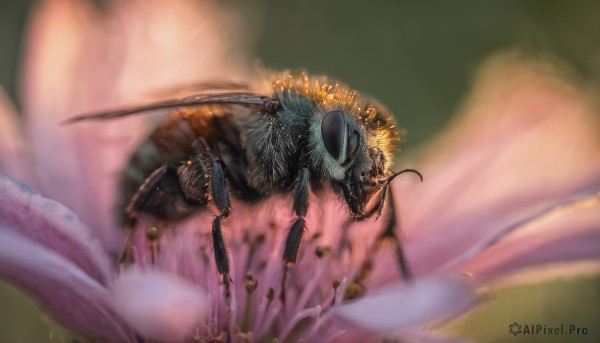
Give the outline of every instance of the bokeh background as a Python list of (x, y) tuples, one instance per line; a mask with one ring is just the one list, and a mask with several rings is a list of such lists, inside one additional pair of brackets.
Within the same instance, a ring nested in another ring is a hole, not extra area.
[[(584, 82), (594, 85), (600, 80), (600, 1), (519, 1), (515, 0), (477, 1), (309, 1), (228, 1), (222, 4), (241, 13), (240, 20), (250, 29), (244, 33), (255, 57), (268, 69), (305, 68), (312, 73), (323, 73), (339, 79), (380, 100), (397, 116), (397, 121), (408, 133), (406, 148), (418, 146), (445, 126), (468, 92), (472, 75), (483, 60), (498, 50), (517, 49), (530, 54), (551, 54), (565, 61)], [(461, 335), (483, 342), (564, 342), (566, 338), (558, 336), (511, 336), (507, 327), (514, 322), (552, 326), (572, 324), (589, 329), (588, 335), (575, 338), (579, 342), (600, 342), (600, 277), (583, 276), (576, 279), (560, 279), (539, 284), (514, 287), (494, 292), (494, 301), (451, 329)], [(73, 339), (38, 311), (34, 303), (11, 286), (0, 282), (0, 342), (61, 342)], [(34, 2), (30, 0), (0, 0), (0, 83), (19, 107), (18, 83), (23, 31), (27, 21), (27, 13)]]

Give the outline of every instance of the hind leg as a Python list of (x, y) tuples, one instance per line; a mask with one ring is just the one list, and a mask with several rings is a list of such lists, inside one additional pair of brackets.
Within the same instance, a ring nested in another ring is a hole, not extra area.
[(137, 225), (146, 206), (149, 201), (155, 193), (161, 180), (167, 173), (168, 165), (162, 165), (145, 179), (129, 202), (125, 210), (125, 222), (126, 238), (118, 261), (120, 265), (129, 264), (133, 263), (132, 249), (133, 239)]
[[(120, 265), (133, 263), (132, 248), (133, 238), (142, 215), (144, 213), (150, 214), (155, 217), (165, 219), (180, 219), (185, 217), (190, 214), (192, 209), (199, 204), (186, 198), (179, 184), (179, 180), (176, 167), (164, 164), (151, 173), (138, 188), (128, 203), (123, 213), (126, 236), (123, 248), (119, 258)], [(152, 259), (155, 260), (157, 249), (158, 230), (154, 228), (151, 232), (145, 232), (151, 246), (151, 251)]]
[[(229, 216), (231, 208), (228, 189), (222, 162), (218, 157), (213, 154), (207, 149), (201, 152), (192, 160), (180, 167), (178, 171), (181, 186), (188, 199), (199, 200), (198, 197), (205, 199), (208, 194), (208, 200), (214, 207), (216, 214), (213, 220), (211, 232), (216, 269), (223, 281), (226, 303), (230, 307), (231, 295), (231, 284), (229, 255), (222, 227), (222, 220)], [(207, 183), (208, 189), (204, 189), (203, 181)]]

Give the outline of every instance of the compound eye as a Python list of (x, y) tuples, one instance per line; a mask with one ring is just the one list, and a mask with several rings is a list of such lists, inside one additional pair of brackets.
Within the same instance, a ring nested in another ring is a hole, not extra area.
[(359, 142), (360, 140), (358, 132), (354, 131), (353, 132), (349, 134), (347, 147), (346, 152), (346, 162), (348, 162), (351, 158), (357, 151), (359, 146)]
[(321, 126), (322, 136), (325, 146), (328, 152), (334, 159), (338, 160), (340, 157), (344, 143), (346, 126), (343, 113), (339, 111), (330, 111), (324, 117)]

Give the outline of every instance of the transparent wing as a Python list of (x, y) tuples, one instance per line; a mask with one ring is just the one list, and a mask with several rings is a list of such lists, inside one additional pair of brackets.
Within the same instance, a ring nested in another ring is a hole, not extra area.
[(217, 104), (239, 105), (241, 106), (252, 107), (264, 112), (273, 112), (277, 110), (278, 106), (277, 101), (266, 96), (249, 92), (232, 92), (228, 93), (204, 94), (199, 94), (181, 98), (171, 99), (155, 102), (133, 107), (128, 107), (123, 109), (111, 111), (87, 114), (79, 115), (68, 119), (62, 122), (64, 124), (70, 124), (87, 120), (99, 120), (112, 119), (131, 115), (142, 114), (155, 110), (202, 105)]

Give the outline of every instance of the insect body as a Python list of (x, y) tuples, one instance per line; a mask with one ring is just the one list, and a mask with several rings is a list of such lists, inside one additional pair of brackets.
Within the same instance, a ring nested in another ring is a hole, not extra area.
[[(183, 219), (212, 204), (216, 213), (212, 226), (212, 238), (216, 264), (226, 286), (226, 296), (229, 297), (229, 261), (222, 232), (221, 220), (231, 214), (230, 196), (248, 202), (257, 202), (277, 193), (293, 193), (293, 211), (296, 216), (287, 236), (283, 257), (285, 269), (295, 263), (305, 224), (310, 191), (328, 187), (341, 197), (356, 221), (381, 213), (389, 183), (393, 177), (410, 169), (397, 173), (391, 172), (393, 154), (401, 138), (391, 116), (383, 107), (341, 84), (323, 77), (310, 77), (303, 73), (296, 75), (286, 72), (273, 75), (270, 90), (265, 94), (221, 90), (217, 93), (207, 93), (185, 98), (165, 101), (118, 111), (74, 117), (68, 121), (115, 118), (163, 108), (178, 108), (144, 140), (131, 157), (120, 178), (121, 201), (117, 204), (118, 220), (129, 231), (123, 258), (128, 259), (132, 236), (141, 215), (148, 215), (167, 221)], [(375, 193), (379, 193), (372, 209), (365, 208)]]

